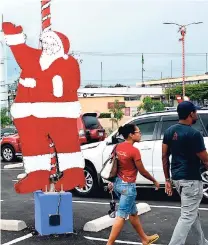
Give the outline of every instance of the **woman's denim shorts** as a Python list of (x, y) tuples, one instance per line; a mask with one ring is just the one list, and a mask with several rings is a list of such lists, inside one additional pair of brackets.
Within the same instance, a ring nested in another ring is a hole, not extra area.
[(137, 214), (138, 210), (137, 209), (135, 200), (136, 200), (137, 193), (136, 189), (136, 185), (135, 183), (131, 183), (125, 182), (121, 179), (118, 177), (117, 177), (114, 182), (114, 191), (118, 197), (119, 199), (119, 206), (117, 212), (117, 216), (121, 217), (126, 219), (129, 215), (133, 215)]

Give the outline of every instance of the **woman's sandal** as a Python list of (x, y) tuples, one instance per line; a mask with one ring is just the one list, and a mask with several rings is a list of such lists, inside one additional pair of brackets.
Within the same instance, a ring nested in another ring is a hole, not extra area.
[(150, 241), (149, 239), (148, 243), (142, 244), (145, 245), (151, 245), (151, 244), (159, 239), (159, 235), (157, 234), (153, 235), (152, 234)]

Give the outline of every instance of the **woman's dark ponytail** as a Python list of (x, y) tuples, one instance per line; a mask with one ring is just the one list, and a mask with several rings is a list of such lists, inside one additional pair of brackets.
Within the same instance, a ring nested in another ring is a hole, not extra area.
[(126, 124), (126, 125), (119, 127), (118, 131), (119, 135), (121, 135), (125, 138), (123, 139), (127, 139), (129, 135), (130, 134), (134, 134), (136, 125), (134, 124)]
[(119, 135), (123, 135), (123, 126), (120, 126), (118, 130)]

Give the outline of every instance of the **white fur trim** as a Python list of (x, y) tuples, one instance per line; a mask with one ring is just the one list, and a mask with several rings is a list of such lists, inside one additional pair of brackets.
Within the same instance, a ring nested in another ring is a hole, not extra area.
[(52, 80), (53, 86), (53, 92), (54, 96), (58, 97), (62, 97), (63, 95), (63, 82), (61, 76), (57, 75), (55, 76), (54, 76)]
[(15, 118), (22, 118), (27, 117), (32, 115), (38, 118), (51, 118), (55, 117), (74, 118), (79, 118), (81, 114), (81, 106), (79, 101), (74, 101), (76, 102), (48, 102), (28, 103), (14, 103), (11, 107), (11, 115)]
[(63, 57), (66, 61), (68, 59), (68, 55), (66, 54), (65, 53)]
[(24, 118), (30, 116), (31, 116), (31, 103), (13, 103), (10, 109), (10, 112), (13, 118)]
[(25, 43), (26, 39), (26, 35), (23, 33), (18, 33), (20, 34), (5, 35), (4, 35), (6, 43), (8, 46), (21, 44)]
[(23, 85), (24, 87), (28, 87), (32, 88), (36, 87), (36, 80), (32, 78), (26, 78), (24, 79), (20, 78), (19, 81), (19, 83)]
[(72, 153), (59, 153), (58, 155), (58, 159), (59, 167), (60, 171), (63, 171), (67, 169), (74, 168), (84, 168), (85, 166), (85, 161), (82, 153), (80, 152), (76, 152)]
[(23, 157), (23, 159), (25, 171), (28, 175), (28, 173), (40, 170), (46, 170), (50, 171), (51, 169), (51, 163), (50, 165), (51, 159), (50, 154), (45, 154), (47, 155), (28, 156)]

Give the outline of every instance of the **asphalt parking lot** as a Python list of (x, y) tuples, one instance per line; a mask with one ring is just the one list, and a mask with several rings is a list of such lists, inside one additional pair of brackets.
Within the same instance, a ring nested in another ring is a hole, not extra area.
[[(12, 244), (38, 244), (43, 245), (52, 244), (76, 244), (80, 245), (83, 244), (87, 245), (94, 244), (106, 244), (106, 239), (108, 238), (111, 228), (108, 228), (96, 233), (94, 232), (83, 232), (84, 223), (107, 214), (109, 207), (110, 196), (106, 193), (103, 193), (97, 197), (91, 198), (82, 198), (75, 196), (73, 197), (74, 223), (74, 234), (45, 236), (40, 236), (37, 234), (33, 234), (30, 238), (24, 237), (34, 231), (34, 204), (33, 195), (19, 195), (14, 192), (13, 185), (17, 179), (17, 175), (24, 172), (22, 167), (13, 169), (3, 170), (5, 163), (1, 162), (1, 175), (2, 179), (1, 192), (1, 219), (13, 219), (25, 221), (28, 227), (25, 230), (17, 232), (1, 231), (1, 244), (9, 245)], [(152, 190), (143, 190), (139, 189), (138, 191), (137, 202), (146, 202), (151, 205), (151, 210), (152, 211), (140, 216), (145, 230), (149, 234), (157, 233), (161, 236), (157, 243), (163, 245), (168, 243), (171, 237), (175, 225), (180, 214), (180, 203), (178, 198), (176, 195), (171, 198), (166, 197), (163, 190), (156, 192)], [(132, 228), (129, 222), (127, 221), (123, 230), (118, 239), (118, 243), (127, 244), (141, 244), (139, 238)], [(200, 211), (202, 226), (205, 234), (208, 239), (208, 208), (207, 201), (203, 201), (201, 205), (202, 210)], [(195, 234), (190, 232), (186, 245), (196, 245)], [(21, 241), (15, 240), (22, 237), (27, 239)]]

